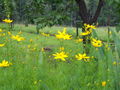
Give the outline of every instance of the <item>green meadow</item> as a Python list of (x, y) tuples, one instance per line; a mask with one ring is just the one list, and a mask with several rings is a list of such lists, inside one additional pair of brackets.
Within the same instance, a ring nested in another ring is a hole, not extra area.
[[(103, 45), (102, 47), (97, 48), (88, 45), (90, 52), (86, 55), (92, 57), (89, 61), (81, 60), (77, 60), (74, 56), (80, 53), (81, 55), (84, 51), (83, 43), (81, 42), (76, 42), (77, 39), (82, 37), (76, 37), (76, 29), (73, 27), (66, 27), (67, 29), (67, 33), (73, 36), (71, 40), (60, 40), (55, 37), (55, 35), (58, 31), (62, 31), (64, 28), (63, 26), (59, 26), (47, 27), (41, 30), (40, 29), (40, 33), (45, 33), (50, 35), (46, 36), (41, 34), (36, 34), (36, 27), (33, 25), (28, 25), (30, 26), (26, 27), (23, 25), (19, 24), (15, 24), (13, 30), (9, 32), (13, 35), (18, 35), (22, 37), (26, 40), (18, 41), (11, 39), (11, 35), (8, 34), (8, 28), (6, 24), (4, 24), (0, 23), (0, 27), (2, 30), (2, 32), (0, 32), (0, 43), (2, 43), (6, 44), (2, 47), (0, 47), (0, 63), (4, 60), (8, 61), (11, 65), (7, 67), (0, 67), (0, 90), (119, 90), (120, 88), (120, 36), (119, 38), (120, 33), (116, 32), (116, 28), (114, 27), (110, 27), (111, 32), (112, 33), (108, 35), (108, 27), (97, 27), (97, 28), (92, 35), (93, 37), (98, 39), (102, 41)], [(56, 52), (60, 52), (60, 47), (64, 47), (64, 51), (68, 56), (65, 61), (54, 59), (53, 53), (54, 55)], [(79, 29), (79, 34), (81, 31), (81, 29)], [(6, 35), (1, 35), (1, 34), (5, 34)]]

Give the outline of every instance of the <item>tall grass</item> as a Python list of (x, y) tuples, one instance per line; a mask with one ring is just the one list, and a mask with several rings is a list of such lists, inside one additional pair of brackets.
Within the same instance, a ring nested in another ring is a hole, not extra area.
[[(0, 62), (5, 59), (6, 60), (12, 63), (13, 63), (13, 65), (3, 68), (5, 67), (0, 67), (0, 90), (119, 90), (120, 88), (120, 61), (119, 63), (120, 57), (120, 39), (119, 34), (117, 34), (114, 30), (114, 28), (112, 28), (112, 33), (111, 38), (114, 42), (113, 41), (111, 46), (111, 41), (107, 42), (107, 28), (100, 28), (96, 31), (97, 35), (98, 38), (104, 40), (104, 46), (100, 48), (97, 49), (93, 47), (90, 48), (90, 52), (88, 56), (94, 56), (94, 58), (92, 58), (90, 62), (86, 62), (82, 60), (80, 61), (76, 60), (75, 55), (79, 53), (83, 53), (83, 47), (82, 42), (80, 43), (76, 43), (74, 38), (71, 40), (65, 40), (61, 42), (61, 41), (57, 39), (53, 36), (46, 37), (41, 35), (41, 34), (38, 35), (34, 33), (35, 31), (35, 27), (33, 26), (25, 27), (22, 25), (15, 25), (15, 28), (13, 32), (12, 30), (12, 34), (15, 35), (19, 33), (20, 30), (23, 33), (19, 35), (22, 36), (26, 39), (24, 41), (18, 42), (16, 40), (12, 40), (8, 34), (7, 35), (7, 31), (4, 24), (4, 27), (2, 24), (1, 28), (3, 28), (4, 32), (6, 35), (0, 37), (0, 43), (5, 43), (5, 47), (0, 47)], [(66, 62), (55, 60), (54, 59), (52, 55), (53, 53), (61, 51), (58, 49), (62, 46), (63, 46), (69, 57), (68, 57)], [(62, 27), (55, 27), (49, 28), (47, 27), (44, 29), (40, 31), (43, 32), (53, 34), (57, 33), (58, 30), (62, 30), (64, 28)], [(75, 28), (68, 27), (66, 31), (74, 36), (75, 36)], [(106, 86), (102, 86), (102, 82), (106, 82)], [(46, 50), (42, 51), (42, 48), (47, 48), (50, 50)], [(105, 47), (107, 43), (109, 47)], [(32, 42), (29, 40), (32, 39)]]

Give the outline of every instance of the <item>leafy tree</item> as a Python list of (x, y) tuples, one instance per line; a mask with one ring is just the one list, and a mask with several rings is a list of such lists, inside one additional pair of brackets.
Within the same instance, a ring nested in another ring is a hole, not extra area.
[[(71, 18), (69, 17), (71, 13), (69, 13), (73, 10), (76, 10), (73, 12), (77, 12), (78, 10), (79, 14), (76, 14), (80, 16), (82, 21), (83, 21), (83, 23), (91, 24), (96, 23), (99, 16), (104, 3), (104, 0), (99, 0), (98, 3), (97, 9), (96, 10), (94, 5), (93, 4), (96, 2), (92, 2), (91, 6), (92, 5), (92, 6), (89, 10), (88, 8), (90, 7), (87, 7), (86, 2), (87, 1), (91, 2), (88, 0), (43, 0), (42, 1), (39, 5), (39, 6), (43, 5), (42, 11), (43, 10), (41, 15), (39, 15), (39, 17), (35, 19), (35, 23), (36, 22), (38, 27), (41, 28), (45, 27), (46, 26), (52, 26), (56, 24), (60, 24), (59, 25), (63, 23), (65, 20), (69, 20)], [(75, 4), (76, 2), (78, 6), (77, 8), (76, 4), (73, 5), (75, 6), (71, 7), (71, 4), (72, 6), (74, 2)], [(42, 0), (37, 0), (40, 2)], [(97, 5), (96, 3), (95, 5)]]
[(0, 12), (1, 10), (0, 15), (0, 20), (2, 20), (4, 15), (5, 15), (4, 4), (4, 0), (0, 0)]
[[(119, 18), (117, 19), (120, 20), (120, 2), (119, 0), (114, 0), (114, 6), (118, 9), (116, 11)], [(118, 33), (120, 30), (120, 21), (119, 22), (116, 29)]]
[[(36, 23), (36, 24), (38, 28), (42, 28), (46, 26), (61, 25), (76, 25), (76, 20), (84, 23), (88, 23), (92, 24), (93, 22), (95, 23), (97, 22), (97, 18), (100, 24), (101, 25), (105, 25), (107, 20), (107, 17), (110, 15), (111, 19), (111, 24), (114, 25), (118, 20), (115, 14), (115, 9), (117, 8), (111, 7), (111, 2), (116, 1), (118, 2), (120, 0), (0, 0), (0, 10), (3, 12), (0, 12), (1, 17), (5, 17), (7, 12), (8, 13), (11, 14), (12, 17), (15, 21), (25, 23), (26, 25), (30, 23)], [(98, 17), (100, 14), (100, 16), (99, 20)], [(7, 4), (3, 3), (6, 2)], [(100, 13), (102, 11), (101, 15)], [(104, 9), (102, 10), (103, 7)], [(111, 14), (109, 14), (110, 12)], [(105, 2), (107, 3), (104, 3)], [(103, 6), (104, 4), (104, 7)], [(116, 18), (113, 18), (114, 17)]]
[(58, 25), (59, 24), (60, 25), (64, 23), (62, 22), (66, 22), (65, 21), (70, 19), (70, 17), (67, 17), (70, 15), (71, 11), (71, 9), (74, 9), (72, 8), (71, 7), (71, 6), (73, 2), (73, 0), (69, 1), (70, 0), (43, 0), (45, 1), (41, 3), (43, 3), (43, 8), (41, 9), (43, 9), (42, 13), (39, 17), (35, 19), (35, 21), (37, 24), (39, 28), (44, 28), (42, 27), (49, 26)]

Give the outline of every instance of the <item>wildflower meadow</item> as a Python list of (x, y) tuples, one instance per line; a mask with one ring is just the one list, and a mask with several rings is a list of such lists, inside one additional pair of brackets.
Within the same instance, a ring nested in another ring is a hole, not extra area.
[[(91, 28), (94, 26), (87, 25), (87, 27), (85, 23), (86, 28), (90, 27), (90, 31), (89, 33), (85, 32), (83, 33), (81, 32), (79, 37), (75, 37), (74, 28), (66, 27), (61, 27), (45, 28), (45, 32), (41, 32), (41, 34), (37, 35), (34, 33), (25, 32), (28, 29), (22, 26), (23, 30), (19, 27), (22, 27), (17, 25), (16, 24), (16, 28), (20, 28), (19, 29), (15, 31), (9, 31), (1, 28), (0, 31), (1, 42), (0, 45), (0, 51), (1, 55), (0, 60), (0, 70), (1, 72), (0, 77), (2, 77), (0, 80), (0, 89), (3, 90), (9, 90), (7, 89), (14, 90), (44, 90), (48, 89), (53, 90), (67, 90), (71, 89), (76, 90), (82, 89), (83, 90), (89, 90), (93, 89), (100, 90), (104, 89), (107, 90), (111, 88), (111, 90), (115, 89), (113, 88), (118, 88), (120, 84), (119, 79), (120, 60), (119, 55), (119, 34), (114, 31), (114, 28), (111, 28), (110, 38), (108, 38), (107, 31), (101, 30), (102, 29), (108, 29), (106, 28)], [(88, 44), (89, 51), (90, 49), (89, 53), (85, 53), (84, 49), (83, 40), (80, 35), (89, 35), (87, 34), (92, 33), (90, 46)], [(104, 33), (104, 38), (100, 36), (97, 36), (98, 33)], [(58, 29), (58, 31), (52, 30), (53, 29)], [(48, 29), (51, 29), (51, 32), (48, 31)], [(115, 42), (112, 45), (111, 41)], [(35, 26), (31, 26), (32, 29)]]
[[(1, 0), (0, 9), (1, 10), (0, 17), (0, 90), (120, 90), (120, 33), (119, 16), (119, 8), (120, 2), (116, 0), (111, 1), (107, 0), (92, 0), (94, 1), (86, 0), (24, 0), (18, 0), (14, 1), (5, 0)], [(113, 9), (110, 5), (114, 5)]]

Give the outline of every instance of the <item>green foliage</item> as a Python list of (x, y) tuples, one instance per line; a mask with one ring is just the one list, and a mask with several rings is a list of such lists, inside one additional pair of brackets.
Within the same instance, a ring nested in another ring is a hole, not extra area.
[(33, 20), (38, 24), (40, 28), (42, 28), (46, 26), (60, 25), (63, 24), (64, 21), (69, 20), (69, 17), (68, 17), (70, 13), (69, 12), (65, 12), (71, 9), (70, 6), (72, 2), (73, 1), (66, 1), (62, 0), (64, 1), (58, 0), (53, 1), (55, 0), (51, 1), (53, 0), (50, 1), (48, 0), (44, 2), (45, 4), (44, 3), (44, 8), (42, 8), (43, 10), (41, 15), (35, 18), (37, 19)]
[[(109, 47), (112, 49), (108, 50), (104, 47), (103, 46), (104, 52), (100, 50), (102, 49), (101, 48), (95, 49), (97, 48), (91, 47), (89, 56), (92, 56), (96, 57), (91, 60), (93, 61), (87, 62), (82, 61), (84, 60), (78, 61), (76, 60), (74, 56), (79, 53), (82, 53), (83, 51), (82, 43), (76, 43), (74, 37), (73, 40), (67, 41), (63, 41), (63, 43), (57, 39), (53, 36), (47, 37), (41, 35), (37, 35), (29, 32), (34, 32), (35, 26), (26, 27), (21, 25), (15, 25), (16, 30), (11, 33), (15, 35), (19, 34), (19, 30), (22, 30), (22, 34), (20, 34), (20, 36), (25, 37), (25, 41), (19, 42), (17, 42), (13, 40), (12, 41), (8, 35), (7, 37), (7, 31), (5, 37), (1, 37), (0, 40), (2, 43), (6, 42), (4, 47), (0, 47), (0, 52), (1, 56), (0, 58), (0, 62), (4, 59), (14, 64), (9, 67), (4, 68), (0, 67), (0, 72), (1, 70), (0, 77), (1, 77), (0, 82), (0, 89), (3, 90), (14, 90), (18, 89), (19, 90), (24, 90), (28, 89), (31, 90), (44, 90), (48, 89), (51, 90), (68, 90), (72, 89), (75, 90), (104, 90), (110, 90), (108, 89), (115, 90), (113, 89), (119, 90), (120, 88), (119, 82), (120, 78), (120, 69), (119, 60), (120, 58), (117, 59), (116, 56), (118, 54), (111, 45)], [(68, 53), (69, 56), (67, 60), (70, 62), (66, 62), (58, 61), (54, 60), (52, 54), (59, 51), (59, 47), (61, 47), (61, 45), (65, 47), (65, 52), (69, 52)], [(54, 27), (50, 28), (46, 27), (44, 31), (44, 32), (48, 32), (51, 34), (55, 34), (59, 29), (63, 29), (63, 27)], [(97, 37), (97, 35), (102, 34), (101, 38), (102, 37), (106, 36), (106, 34), (103, 30), (107, 28), (98, 28), (98, 30), (96, 30), (96, 35), (95, 37)], [(115, 36), (115, 46), (117, 46), (117, 51), (120, 50), (119, 46), (119, 42), (118, 35), (114, 34), (113, 35), (113, 39)], [(41, 48), (49, 47), (52, 51), (47, 51), (43, 52), (42, 53)], [(68, 27), (68, 32), (74, 34), (74, 28)], [(102, 81), (106, 81), (106, 85), (102, 86)], [(118, 63), (113, 65), (114, 61)], [(32, 41), (34, 42), (30, 42), (30, 39), (34, 40)], [(32, 48), (28, 48), (28, 45), (32, 46), (30, 47)], [(97, 31), (101, 31), (101, 33), (98, 33)], [(37, 48), (36, 49), (32, 51), (33, 48)], [(2, 27), (3, 25), (0, 24)]]
[(114, 3), (114, 4), (117, 9), (116, 10), (120, 16), (120, 1), (119, 0), (115, 0)]
[(119, 32), (120, 30), (120, 25), (119, 23), (116, 27), (116, 31)]
[[(14, 21), (15, 22), (27, 24), (37, 24), (38, 26), (38, 22), (40, 25), (37, 27), (42, 28), (46, 26), (61, 25), (71, 25), (75, 26), (76, 20), (76, 19), (81, 21), (81, 20), (78, 13), (78, 8), (76, 4), (75, 0), (0, 0), (0, 8), (1, 12), (0, 13), (0, 18), (2, 19), (6, 17), (9, 14)], [(114, 24), (118, 23), (118, 15), (116, 14), (116, 10), (120, 11), (119, 8), (119, 0), (105, 0), (106, 3), (103, 5), (105, 5), (102, 11), (101, 16), (100, 16), (98, 21), (99, 23), (99, 25), (106, 25), (107, 21), (109, 16), (111, 20), (110, 21), (111, 24), (109, 25), (116, 25)], [(96, 10), (97, 6), (99, 0), (85, 0), (87, 5), (88, 6), (86, 7), (90, 9), (88, 11), (92, 14), (94, 14)], [(113, 2), (115, 3), (117, 4), (113, 4)], [(111, 6), (112, 4), (112, 8)], [(117, 5), (117, 9), (116, 7)]]

